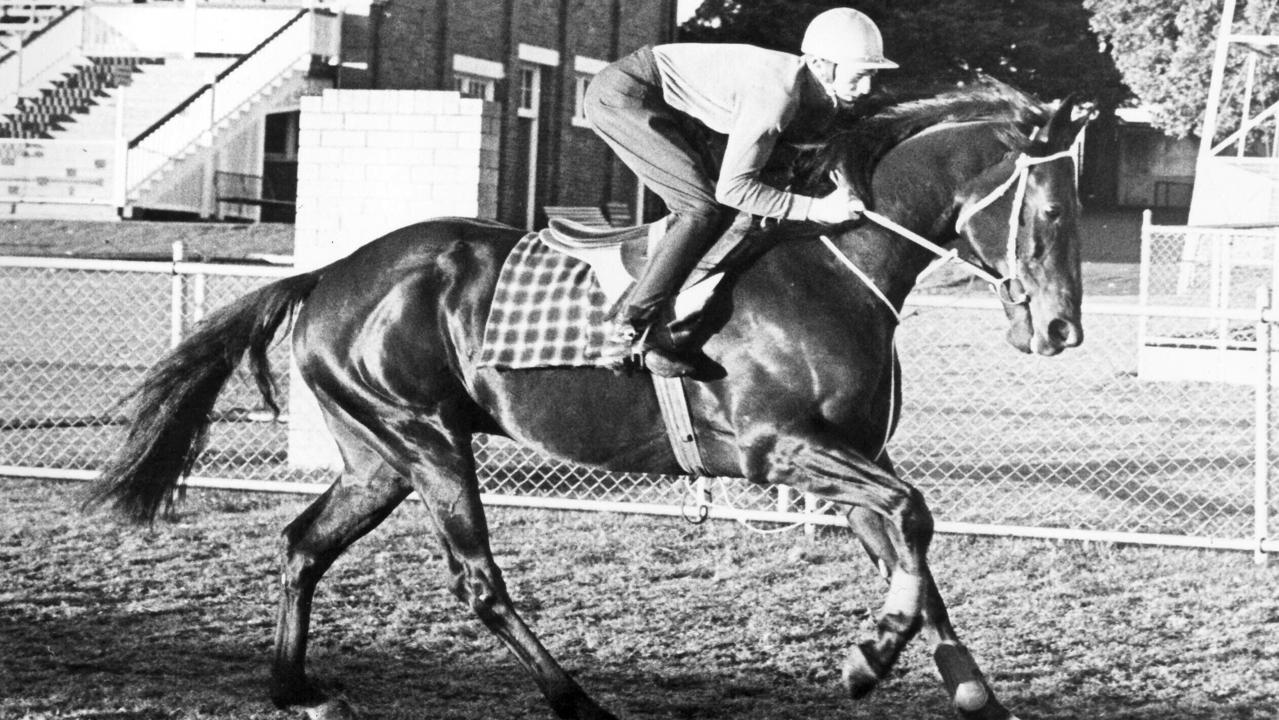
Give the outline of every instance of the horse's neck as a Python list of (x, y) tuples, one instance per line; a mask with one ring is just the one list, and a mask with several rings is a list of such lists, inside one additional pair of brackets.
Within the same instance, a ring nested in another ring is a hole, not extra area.
[[(867, 220), (854, 232), (845, 234), (837, 247), (874, 282), (877, 289), (899, 310), (910, 292), (914, 289), (919, 274), (938, 256), (899, 234)], [(921, 207), (917, 204), (909, 207), (894, 203), (885, 203), (882, 214), (906, 228), (936, 243), (953, 240), (952, 233), (937, 233), (938, 220), (946, 213), (950, 203), (939, 203), (934, 207)]]
[[(909, 155), (882, 166), (875, 179), (875, 190), (879, 212), (893, 221), (935, 243), (947, 246), (957, 240), (957, 234), (949, 222), (960, 188), (972, 179), (974, 168), (991, 166), (1002, 156), (994, 152), (960, 158), (955, 150), (974, 147), (968, 134), (984, 132), (977, 126), (951, 126), (945, 129), (931, 130), (910, 140)], [(844, 236), (840, 249), (874, 280), (879, 290), (899, 309), (915, 286), (918, 276), (938, 256), (895, 232), (866, 221), (858, 231)]]

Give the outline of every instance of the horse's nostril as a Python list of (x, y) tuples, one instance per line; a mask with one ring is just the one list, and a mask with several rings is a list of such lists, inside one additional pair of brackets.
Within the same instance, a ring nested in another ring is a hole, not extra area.
[(1049, 324), (1047, 330), (1048, 337), (1055, 346), (1062, 347), (1075, 347), (1082, 343), (1082, 330), (1074, 322), (1059, 318), (1055, 318)]

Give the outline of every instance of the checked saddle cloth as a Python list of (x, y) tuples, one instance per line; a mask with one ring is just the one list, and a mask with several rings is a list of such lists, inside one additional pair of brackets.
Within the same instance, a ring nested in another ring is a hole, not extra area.
[(501, 271), (485, 329), (479, 365), (507, 369), (594, 365), (605, 340), (605, 320), (610, 302), (598, 283), (589, 264), (551, 248), (534, 232), (520, 240), (508, 257)]
[[(605, 343), (606, 323), (610, 310), (618, 304), (632, 284), (649, 248), (664, 236), (667, 220), (627, 229), (599, 230), (556, 218), (547, 229), (523, 237), (508, 256), (500, 273), (486, 325), (478, 365), (506, 369), (595, 366)], [(685, 318), (705, 308), (724, 273), (713, 270), (694, 272), (674, 301), (673, 318)], [(713, 258), (721, 256), (718, 243), (706, 256)], [(733, 240), (727, 235), (721, 241), (731, 248)]]

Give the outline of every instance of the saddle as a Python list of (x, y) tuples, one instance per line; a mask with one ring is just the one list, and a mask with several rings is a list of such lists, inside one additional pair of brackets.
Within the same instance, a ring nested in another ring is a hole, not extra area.
[[(591, 267), (601, 290), (612, 307), (617, 307), (635, 281), (651, 250), (663, 239), (669, 218), (664, 217), (656, 221), (630, 228), (606, 229), (596, 228), (561, 218), (552, 218), (547, 228), (540, 231), (539, 237), (549, 248), (585, 263)], [(730, 231), (718, 240), (683, 285), (675, 300), (671, 324), (679, 323), (704, 310), (725, 275), (716, 262), (739, 243)]]

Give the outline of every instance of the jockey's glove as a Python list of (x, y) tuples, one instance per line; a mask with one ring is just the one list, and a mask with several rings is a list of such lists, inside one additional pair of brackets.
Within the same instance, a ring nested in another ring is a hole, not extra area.
[(807, 213), (808, 220), (829, 224), (836, 224), (859, 218), (866, 208), (861, 199), (842, 187), (824, 197), (813, 199)]

